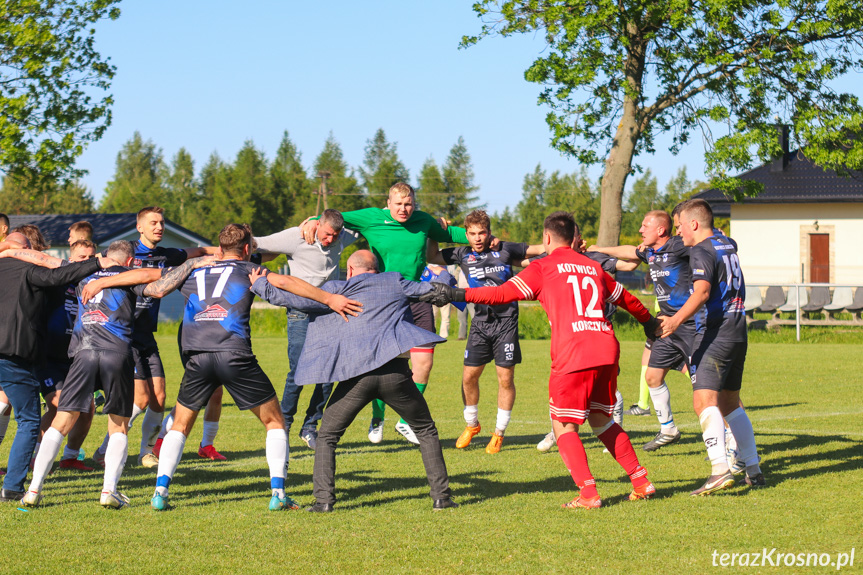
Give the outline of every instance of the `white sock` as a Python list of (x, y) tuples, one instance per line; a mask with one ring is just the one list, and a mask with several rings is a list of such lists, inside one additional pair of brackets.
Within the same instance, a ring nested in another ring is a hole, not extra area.
[(54, 461), (60, 451), (60, 448), (65, 438), (62, 433), (53, 427), (44, 432), (39, 452), (34, 463), (33, 473), (29, 491), (40, 492), (45, 478), (50, 471)]
[(41, 442), (37, 442), (34, 449), (32, 456), (32, 459), (36, 459), (34, 458), (38, 455), (39, 449), (40, 451)]
[(739, 457), (745, 461), (748, 475), (757, 475), (760, 471), (756, 444), (753, 427), (744, 409), (739, 407), (724, 418), (737, 442)]
[(624, 401), (621, 392), (617, 389), (615, 396), (616, 399), (613, 408), (613, 412), (612, 414), (614, 422), (623, 427), (623, 421)]
[(725, 433), (722, 415), (718, 407), (714, 406), (710, 406), (703, 410), (699, 419), (703, 433), (703, 438), (712, 467), (711, 475), (720, 475), (728, 472), (729, 470), (725, 452)]
[(212, 422), (204, 420), (203, 425), (203, 435), (201, 443), (201, 448), (209, 445), (213, 445), (216, 436), (218, 432), (219, 426), (219, 421)]
[(476, 427), (478, 424), (478, 405), (466, 405), (463, 412), (465, 421), (468, 426), (472, 427)]
[[(169, 481), (172, 478), (181, 459), (186, 439), (186, 437), (182, 432), (171, 430), (165, 435), (160, 452), (159, 462), (157, 474), (157, 478), (167, 477)], [(156, 493), (164, 497), (168, 495), (168, 487), (156, 486)]]
[(128, 436), (121, 432), (116, 432), (111, 434), (105, 454), (105, 468), (102, 492), (112, 493), (116, 491), (118, 482), (123, 471), (128, 451)]
[[(10, 415), (0, 415), (0, 443), (2, 443), (6, 433), (10, 420)], [(0, 401), (0, 414), (2, 414), (7, 409), (9, 404)]]
[(668, 435), (676, 435), (678, 431), (673, 419), (673, 415), (670, 404), (670, 393), (664, 381), (659, 387), (653, 388), (648, 388), (653, 405), (659, 422), (661, 427), (661, 433)]
[(173, 425), (174, 421), (174, 411), (173, 410), (163, 419), (158, 438), (163, 440), (168, 431), (170, 431)]
[(164, 413), (147, 409), (141, 425), (141, 432), (142, 432), (140, 453), (142, 454), (151, 453), (160, 429)]
[[(285, 465), (287, 458), (287, 450), (288, 440), (286, 431), (283, 429), (272, 429), (267, 431), (266, 442), (266, 457), (269, 468), (271, 478), (285, 478)], [(280, 497), (285, 497), (284, 488), (279, 489), (274, 488), (272, 492)]]
[[(130, 417), (129, 422), (127, 429), (131, 429), (134, 422), (137, 417), (148, 408), (145, 407), (143, 408), (136, 406), (138, 405), (133, 405), (132, 413)], [(103, 444), (104, 448), (107, 448), (108, 435), (106, 433), (106, 438)]]
[(71, 459), (77, 459), (80, 450), (70, 448), (67, 444), (64, 448), (62, 457), (61, 458), (62, 460)]
[(511, 410), (504, 410), (498, 407), (496, 423), (496, 427), (495, 431), (500, 435), (504, 435), (506, 429), (510, 421), (511, 417)]

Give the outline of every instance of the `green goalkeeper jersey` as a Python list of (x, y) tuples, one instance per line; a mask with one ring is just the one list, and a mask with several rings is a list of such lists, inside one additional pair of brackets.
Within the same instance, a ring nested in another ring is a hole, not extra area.
[(389, 209), (368, 208), (354, 211), (342, 212), (346, 228), (359, 232), (365, 237), (381, 265), (381, 271), (399, 272), (405, 280), (418, 281), (426, 265), (426, 240), (429, 238), (438, 242), (467, 243), (465, 228), (451, 226), (445, 231), (435, 218), (423, 211), (415, 210), (406, 223), (400, 223), (391, 217)]

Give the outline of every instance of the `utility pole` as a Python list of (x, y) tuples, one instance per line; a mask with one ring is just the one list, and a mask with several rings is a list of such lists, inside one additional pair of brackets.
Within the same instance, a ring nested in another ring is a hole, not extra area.
[(323, 196), (323, 200), (324, 210), (329, 209), (327, 196), (329, 194), (327, 186), (327, 180), (332, 174), (328, 171), (319, 171), (318, 175), (321, 179), (320, 191), (320, 195)]

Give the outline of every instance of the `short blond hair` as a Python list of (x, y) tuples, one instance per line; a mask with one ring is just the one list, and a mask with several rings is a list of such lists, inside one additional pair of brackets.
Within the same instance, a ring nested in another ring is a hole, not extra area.
[(415, 190), (409, 185), (403, 182), (397, 182), (390, 187), (388, 195), (390, 198), (395, 194), (401, 197), (406, 197), (410, 196), (411, 198), (415, 199)]

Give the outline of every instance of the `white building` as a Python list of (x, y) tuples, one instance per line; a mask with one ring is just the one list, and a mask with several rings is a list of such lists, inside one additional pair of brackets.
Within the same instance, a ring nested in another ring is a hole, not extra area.
[(708, 190), (695, 196), (710, 202), (716, 216), (731, 218), (730, 234), (737, 242), (745, 279), (750, 284), (805, 283), (826, 283), (863, 285), (863, 174), (845, 177), (816, 166), (799, 151), (787, 152), (787, 129), (780, 136), (785, 152), (782, 157), (739, 176), (763, 184), (765, 190), (755, 197), (734, 203), (717, 190)]

